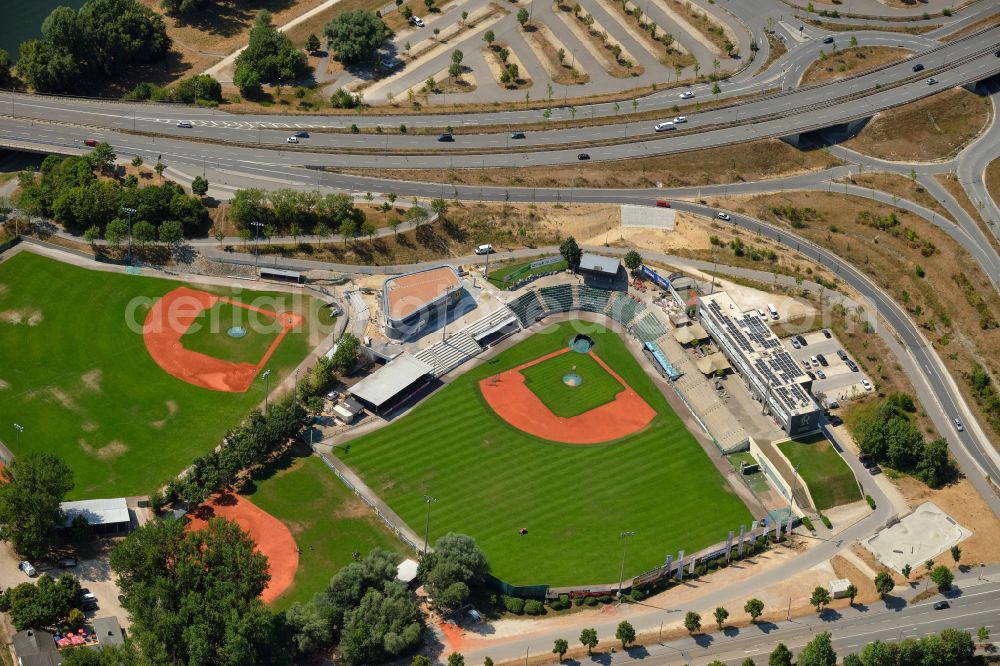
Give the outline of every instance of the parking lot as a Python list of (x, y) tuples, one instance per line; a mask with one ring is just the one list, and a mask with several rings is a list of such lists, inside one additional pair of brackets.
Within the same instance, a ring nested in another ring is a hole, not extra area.
[[(790, 338), (783, 339), (783, 343), (793, 359), (809, 372), (816, 376), (812, 389), (813, 395), (824, 394), (828, 399), (843, 401), (862, 396), (869, 392), (862, 384), (862, 380), (870, 380), (862, 371), (855, 372), (836, 354), (842, 347), (834, 334), (829, 339), (820, 331), (803, 334), (806, 344), (799, 349), (795, 349)], [(808, 369), (803, 362), (819, 354), (823, 354), (828, 366), (816, 365), (810, 361)], [(826, 377), (820, 378), (819, 371)]]

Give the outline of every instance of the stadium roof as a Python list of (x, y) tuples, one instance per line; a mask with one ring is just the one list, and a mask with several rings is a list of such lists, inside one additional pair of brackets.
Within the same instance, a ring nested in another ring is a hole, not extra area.
[(462, 281), (456, 269), (450, 266), (441, 266), (398, 276), (387, 279), (384, 283), (383, 289), (386, 301), (385, 306), (387, 316), (392, 320), (398, 321), (434, 303), (461, 288)]
[(113, 499), (98, 499), (64, 502), (59, 505), (66, 517), (65, 526), (70, 527), (77, 515), (83, 515), (91, 526), (98, 525), (111, 525), (130, 522), (130, 518), (126, 498), (115, 498)]
[(588, 253), (584, 253), (581, 257), (580, 264), (580, 269), (592, 272), (608, 274), (613, 276), (617, 274), (620, 266), (619, 260), (614, 258)]
[(353, 396), (378, 408), (378, 407), (392, 398), (422, 377), (433, 372), (433, 366), (407, 353), (402, 353), (379, 370), (367, 377), (357, 384), (349, 389)]

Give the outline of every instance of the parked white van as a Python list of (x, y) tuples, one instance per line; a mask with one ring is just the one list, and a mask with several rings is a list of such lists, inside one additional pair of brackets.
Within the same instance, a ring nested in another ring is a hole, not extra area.
[(779, 316), (778, 312), (773, 304), (768, 304), (767, 309), (773, 321), (774, 320), (778, 320)]

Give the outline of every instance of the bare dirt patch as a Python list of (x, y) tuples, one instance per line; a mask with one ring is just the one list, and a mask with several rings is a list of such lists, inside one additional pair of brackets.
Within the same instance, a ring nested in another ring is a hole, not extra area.
[(849, 77), (900, 60), (913, 53), (911, 49), (892, 47), (870, 46), (848, 48), (828, 54), (813, 63), (802, 76), (800, 83), (804, 85)]
[(936, 213), (945, 219), (955, 221), (945, 208), (916, 181), (898, 174), (881, 172), (879, 173), (863, 173), (851, 175), (845, 179), (838, 179), (838, 182), (849, 182), (859, 186), (882, 191), (897, 197), (910, 200)]
[(0, 390), (5, 390), (9, 388), (9, 383), (1, 379), (0, 380)]
[(785, 44), (768, 32), (766, 35), (769, 46), (769, 55), (762, 68), (762, 70), (766, 70), (771, 64), (786, 53), (787, 53), (787, 48)]
[[(987, 190), (994, 202), (1000, 202), (1000, 157), (989, 164), (985, 173), (985, 182)], [(2, 285), (0, 285), (0, 297), (3, 294)]]
[(76, 412), (79, 411), (79, 407), (72, 396), (68, 393), (57, 387), (48, 387), (44, 392), (54, 401), (67, 410)]
[(997, 241), (993, 233), (986, 225), (979, 210), (972, 202), (956, 176), (952, 174), (936, 174), (935, 178), (956, 200), (965, 211), (977, 224), (989, 240), (995, 251), (1000, 252), (1000, 242)]
[(5, 297), (8, 292), (9, 289), (7, 285), (3, 283), (0, 283), (0, 298)]
[(92, 432), (97, 431), (98, 425), (92, 422), (85, 422), (81, 424), (81, 429), (85, 432)]
[(39, 325), (44, 319), (42, 312), (34, 309), (27, 308), (18, 310), (11, 310), (0, 312), (0, 323), (4, 323), (14, 325), (25, 325), (32, 327)]
[[(801, 151), (775, 138), (731, 147), (709, 149), (643, 159), (615, 161), (612, 165), (600, 164), (494, 169), (390, 170), (347, 169), (342, 172), (397, 179), (460, 184), (535, 187), (677, 187), (732, 183), (782, 177), (830, 168), (844, 163), (823, 150)], [(566, 193), (568, 201), (572, 193)]]
[(79, 443), (82, 450), (88, 454), (93, 456), (102, 461), (107, 461), (115, 459), (126, 453), (130, 449), (126, 444), (118, 440), (114, 440), (100, 447), (95, 447), (89, 444), (84, 440), (80, 438)]
[(101, 369), (95, 368), (85, 373), (80, 377), (86, 390), (97, 392), (101, 391), (101, 384), (103, 373)]
[(859, 602), (869, 602), (878, 598), (873, 579), (864, 573), (856, 566), (845, 558), (840, 555), (831, 559), (830, 563), (837, 578), (848, 579), (858, 588), (858, 594), (856, 600)]
[(992, 111), (989, 99), (960, 88), (953, 88), (921, 100), (879, 113), (857, 135), (844, 144), (848, 148), (882, 159), (898, 161), (931, 161), (951, 158), (985, 129), (991, 121)]
[(961, 38), (967, 35), (992, 26), (1000, 25), (1000, 14), (994, 14), (968, 26), (944, 38), (943, 41), (953, 41)]

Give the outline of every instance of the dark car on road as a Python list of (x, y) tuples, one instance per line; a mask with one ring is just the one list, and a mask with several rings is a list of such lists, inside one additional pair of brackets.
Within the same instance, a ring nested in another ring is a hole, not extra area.
[(298, 138), (309, 138), (310, 134), (306, 131), (297, 131), (291, 136), (294, 136)]
[(454, 140), (452, 133), (443, 133), (438, 137), (437, 141), (442, 142), (453, 142)]
[(518, 140), (519, 139), (525, 139), (526, 137), (525, 133), (523, 132), (513, 132), (510, 137), (512, 139)]
[(950, 608), (949, 601), (943, 600), (936, 602), (933, 606), (934, 610), (941, 610)]
[(590, 158), (589, 154), (587, 153), (580, 153), (577, 155), (577, 159), (581, 161), (589, 160)]
[(823, 39), (823, 43), (826, 44), (830, 44), (834, 42), (834, 37), (830, 36), (828, 36)]
[(923, 70), (924, 69), (924, 65), (920, 63), (917, 63), (913, 65), (912, 70), (914, 72), (918, 72)]

